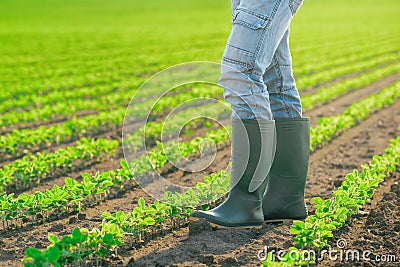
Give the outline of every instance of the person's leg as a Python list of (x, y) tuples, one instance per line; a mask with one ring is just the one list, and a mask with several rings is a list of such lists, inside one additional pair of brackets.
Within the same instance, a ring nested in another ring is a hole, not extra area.
[(267, 67), (271, 65), (276, 50), (289, 26), (293, 15), (292, 8), (294, 0), (268, 0), (264, 1), (254, 0), (241, 0), (233, 13), (233, 24), (231, 33), (222, 59), (221, 76), (219, 84), (225, 88), (224, 95), (225, 100), (232, 105), (233, 113), (233, 118), (240, 119), (252, 119), (259, 118), (268, 120), (272, 120), (273, 116), (271, 112), (269, 95), (264, 80), (263, 75)]
[(240, 0), (231, 0), (231, 6), (232, 14), (232, 18), (233, 20), (234, 13), (238, 5), (240, 4)]
[(304, 200), (304, 192), (308, 168), (309, 152), (310, 141), (309, 138), (309, 118), (302, 118), (302, 109), (299, 95), (293, 75), (292, 66), (292, 59), (289, 47), (289, 28), (288, 28), (275, 53), (271, 64), (267, 69), (263, 76), (266, 85), (269, 93), (271, 103), (270, 105), (275, 122), (277, 138), (276, 151), (273, 163), (269, 173), (268, 182), (262, 206), (265, 221), (272, 222), (299, 219), (303, 219), (307, 216), (307, 212)]
[(275, 126), (269, 104), (269, 96), (263, 79), (263, 75), (267, 67), (271, 64), (274, 53), (286, 31), (292, 18), (291, 0), (241, 0), (233, 12), (233, 24), (231, 33), (223, 56), (219, 84), (225, 88), (224, 95), (226, 101), (231, 103), (233, 111), (232, 120), (232, 161), (231, 188), (226, 201), (219, 206), (209, 211), (195, 211), (192, 216), (196, 218), (204, 218), (218, 227), (248, 227), (261, 226), (264, 219), (262, 208), (262, 199), (266, 186), (266, 180), (275, 151)]
[(293, 74), (292, 65), (292, 59), (289, 47), (289, 27), (285, 33), (273, 57), (271, 65), (266, 70), (263, 76), (263, 79), (269, 94), (270, 106), (274, 119), (281, 118), (302, 118), (302, 108), (299, 94), (298, 92)]

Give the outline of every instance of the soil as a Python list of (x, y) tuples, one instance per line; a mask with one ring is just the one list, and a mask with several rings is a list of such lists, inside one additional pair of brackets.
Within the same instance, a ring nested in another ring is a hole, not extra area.
[[(392, 175), (384, 180), (381, 185), (374, 193), (374, 199), (369, 205), (365, 205), (363, 209), (364, 213), (355, 215), (349, 220), (347, 224), (334, 234), (335, 238), (330, 245), (332, 247), (337, 247), (338, 242), (344, 242), (345, 246), (341, 249), (345, 251), (357, 249), (360, 255), (359, 259), (351, 257), (343, 257), (343, 261), (339, 264), (326, 260), (320, 263), (325, 266), (385, 266), (400, 266), (400, 223), (399, 219), (400, 213), (400, 167), (396, 172)], [(365, 253), (365, 259), (363, 259), (363, 253)], [(371, 251), (370, 255), (367, 251)]]
[(337, 77), (336, 77), (329, 81), (315, 84), (315, 85), (310, 87), (304, 88), (301, 92), (302, 95), (307, 95), (312, 94), (316, 92), (322, 87), (329, 87), (336, 83), (359, 76), (377, 69), (379, 68), (383, 68), (397, 62), (397, 60), (393, 60), (395, 61), (386, 62), (367, 69), (362, 71), (356, 72), (354, 72)]
[[(119, 251), (119, 258), (115, 263), (122, 261), (125, 266), (258, 266), (257, 252), (266, 245), (270, 248), (279, 248), (286, 249), (292, 245), (291, 238), (288, 225), (266, 225), (263, 229), (253, 230), (244, 229), (240, 230), (225, 229), (215, 231), (207, 227), (197, 233), (189, 233), (188, 227), (154, 238), (142, 246)], [(312, 212), (310, 199), (316, 195), (327, 199), (344, 179), (345, 175), (371, 159), (373, 155), (381, 154), (388, 145), (390, 139), (400, 134), (400, 104), (398, 100), (394, 105), (373, 114), (360, 124), (345, 132), (315, 152), (311, 155), (306, 194), (308, 208)], [(142, 197), (148, 202), (154, 200), (143, 191), (133, 185), (127, 185), (127, 188), (114, 198), (88, 208), (79, 214), (71, 214), (63, 218), (35, 226), (31, 225), (19, 230), (11, 230), (0, 233), (0, 266), (18, 266), (20, 261), (24, 256), (24, 252), (27, 247), (45, 248), (48, 244), (47, 233), (53, 233), (59, 235), (69, 234), (76, 227), (83, 227), (90, 228), (98, 226), (102, 220), (101, 213), (105, 211), (114, 212), (119, 210), (130, 211), (135, 207), (138, 199)], [(189, 184), (208, 173), (225, 168), (230, 156), (230, 147), (228, 146), (218, 153), (214, 164), (207, 170), (197, 176), (190, 173), (176, 172), (169, 174), (171, 180), (179, 180)], [(115, 159), (94, 166), (85, 172), (114, 169), (119, 160)], [(385, 189), (393, 198), (391, 205), (395, 207), (399, 204), (393, 194), (397, 194), (396, 188), (389, 192), (391, 185)], [(357, 241), (361, 235), (357, 232), (349, 231), (347, 239)], [(312, 115), (313, 119), (323, 112), (324, 108), (317, 108), (304, 116)], [(375, 221), (375, 216), (371, 211), (370, 227), (378, 225)], [(399, 215), (398, 210), (386, 223), (386, 227)], [(376, 242), (383, 248), (386, 240), (374, 238)], [(381, 227), (375, 231), (393, 232), (393, 229)], [(383, 212), (382, 206), (370, 206), (377, 211)], [(392, 238), (391, 244), (398, 248), (399, 242)], [(352, 248), (363, 247), (361, 243), (352, 243)], [(337, 107), (348, 105), (350, 102), (338, 102)], [(74, 176), (79, 177), (78, 171)], [(352, 101), (353, 97), (347, 100)]]
[(100, 162), (91, 164), (88, 168), (82, 169), (83, 168), (78, 168), (73, 172), (68, 173), (68, 175), (58, 175), (47, 180), (41, 181), (40, 185), (25, 191), (23, 192), (30, 194), (34, 193), (38, 191), (44, 192), (43, 191), (51, 189), (55, 185), (62, 186), (64, 185), (64, 181), (66, 177), (70, 177), (79, 181), (81, 180), (83, 173), (88, 173), (93, 175), (97, 172), (101, 173), (108, 171), (115, 170), (121, 167), (120, 160), (123, 159), (121, 146), (117, 150), (115, 155), (107, 158)]
[(343, 113), (343, 111), (356, 101), (378, 92), (383, 88), (389, 86), (400, 79), (400, 73), (395, 74), (391, 75), (360, 89), (352, 91), (348, 93), (343, 96), (324, 104), (318, 105), (311, 110), (306, 112), (309, 117), (313, 118), (310, 125), (314, 126), (318, 124), (318, 119), (322, 117), (331, 116)]
[[(0, 131), (0, 134), (3, 135), (10, 133), (15, 129), (21, 130), (23, 129), (32, 128), (36, 128), (40, 126), (57, 125), (59, 125), (68, 120), (72, 118), (72, 115), (76, 116), (77, 118), (89, 115), (97, 114), (98, 112), (94, 110), (82, 110), (80, 111), (75, 112), (77, 113), (66, 115), (60, 115), (50, 119), (46, 122), (38, 121), (13, 125), (13, 127), (11, 128), (5, 128)], [(20, 112), (27, 112), (27, 110), (24, 110)]]
[[(291, 240), (292, 236), (289, 232), (290, 225), (268, 225), (259, 230), (253, 229), (235, 229), (213, 230), (206, 227), (201, 231), (194, 234), (189, 234), (189, 229), (185, 228), (165, 236), (153, 239), (142, 248), (133, 248), (129, 251), (124, 251), (120, 253), (125, 266), (259, 266), (260, 262), (256, 254), (266, 246), (270, 249), (286, 249), (293, 245)], [(334, 190), (339, 187), (346, 174), (364, 164), (369, 162), (373, 155), (382, 154), (389, 144), (389, 140), (399, 134), (400, 116), (400, 105), (398, 101), (396, 105), (374, 114), (359, 125), (344, 133), (322, 148), (311, 155), (306, 195), (308, 208), (311, 214), (313, 210), (309, 200), (316, 195), (325, 198), (329, 198)]]

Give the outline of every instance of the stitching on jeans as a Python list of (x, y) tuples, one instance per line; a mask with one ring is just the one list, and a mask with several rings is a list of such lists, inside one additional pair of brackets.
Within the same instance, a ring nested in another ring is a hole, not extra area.
[[(273, 10), (269, 21), (265, 28), (264, 28), (257, 46), (255, 52), (254, 51), (254, 56), (251, 61), (251, 65), (254, 66), (256, 60), (265, 38), (267, 30), (269, 29), (269, 26), (271, 22), (275, 16), (280, 4), (281, 4), (281, 0), (277, 0)], [(262, 75), (262, 73), (252, 72), (257, 75)], [(254, 67), (253, 68), (254, 70)]]
[[(295, 14), (302, 4), (302, 1), (300, 0), (299, 1), (295, 0), (289, 0), (289, 5), (288, 3), (289, 8), (291, 11), (292, 17)], [(297, 8), (296, 9), (293, 3), (297, 4)]]
[(240, 19), (235, 19), (234, 23), (236, 24), (240, 24), (245, 26), (251, 29), (255, 29), (254, 30), (266, 27), (266, 25), (269, 23), (265, 22), (265, 27), (264, 24), (260, 27), (257, 26), (259, 25), (252, 24)]
[(294, 15), (294, 12), (292, 2), (289, 2), (289, 5), (288, 5), (292, 15)]
[(282, 92), (286, 92), (292, 90), (297, 90), (296, 86), (285, 86), (287, 87), (283, 86), (282, 87), (281, 93)]
[(280, 67), (278, 59), (274, 53), (273, 59), (275, 64), (274, 63), (274, 67), (277, 73), (279, 80), (280, 84), (278, 88), (278, 92), (281, 92), (282, 91), (283, 83), (283, 77)]
[(227, 44), (227, 46), (229, 46), (240, 51), (239, 53), (241, 53), (247, 56), (251, 57), (255, 54), (254, 53), (238, 47), (234, 46), (230, 44)]
[(284, 108), (287, 114), (287, 118), (288, 118), (292, 117), (290, 115), (290, 110), (288, 106), (284, 100), (283, 102), (283, 96), (282, 92), (279, 92), (279, 96), (281, 101), (280, 101)]
[[(297, 90), (296, 85), (292, 86), (284, 86), (283, 80), (283, 76), (281, 76), (282, 78), (282, 83), (281, 92), (285, 92), (291, 90)], [(280, 64), (279, 69), (282, 68), (287, 68), (291, 70), (292, 68), (292, 66), (290, 65), (281, 65)]]
[[(229, 58), (223, 57), (223, 60), (230, 63), (234, 64), (238, 64), (244, 67), (246, 67), (246, 72), (249, 72), (255, 75), (261, 75), (264, 73), (259, 73), (256, 71), (254, 69), (255, 64), (257, 57), (264, 42), (267, 31), (271, 22), (275, 16), (280, 5), (282, 1), (283, 0), (277, 0), (273, 9), (270, 17), (264, 15), (258, 14), (252, 11), (238, 7), (236, 10), (240, 10), (241, 11), (255, 16), (259, 18), (266, 19), (268, 19), (266, 26), (262, 29), (262, 33), (260, 34), (260, 38), (257, 45), (253, 55), (249, 55), (250, 58), (249, 62), (251, 63), (246, 63), (235, 60)], [(242, 51), (247, 52), (249, 52), (248, 51), (241, 49)], [(231, 47), (237, 48), (233, 46), (228, 44)]]
[(253, 11), (238, 7), (237, 9), (236, 7), (236, 10), (243, 11), (243, 12), (257, 17), (261, 19), (266, 20), (270, 18), (269, 16), (261, 14), (254, 12)]
[(223, 61), (225, 61), (229, 63), (234, 64), (240, 65), (249, 69), (253, 68), (247, 63), (245, 63), (243, 62), (230, 59), (231, 58), (222, 57)]

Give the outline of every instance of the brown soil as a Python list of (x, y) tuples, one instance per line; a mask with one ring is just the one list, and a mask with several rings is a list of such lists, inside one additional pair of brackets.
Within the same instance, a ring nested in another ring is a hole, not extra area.
[[(131, 212), (137, 205), (138, 198), (144, 198), (147, 204), (155, 200), (141, 189), (133, 185), (128, 183), (125, 189), (112, 199), (109, 199), (85, 210), (78, 214), (73, 213), (64, 215), (65, 217), (57, 219), (38, 225), (30, 225), (18, 230), (7, 230), (7, 232), (0, 232), (0, 238), (4, 241), (0, 241), (0, 267), (3, 264), (17, 264), (15, 260), (23, 258), (25, 249), (29, 247), (45, 248), (48, 245), (47, 234), (43, 235), (43, 233), (51, 232), (61, 236), (70, 233), (76, 227), (84, 227), (90, 229), (99, 225), (102, 220), (101, 213), (107, 211), (113, 213), (121, 210), (125, 212)], [(230, 159), (230, 155), (229, 142), (220, 147), (213, 163), (209, 167), (202, 171), (194, 174), (178, 171), (166, 174), (165, 178), (175, 183), (189, 186), (194, 185), (193, 181), (197, 182), (202, 181), (205, 175), (209, 175), (220, 170), (222, 161), (225, 167)], [(124, 158), (121, 149), (118, 149), (116, 157), (95, 165), (88, 169), (84, 170), (84, 172), (92, 174), (116, 169), (120, 167), (120, 160)], [(43, 191), (51, 188), (56, 184), (60, 186), (64, 184), (64, 177), (60, 177), (56, 179), (47, 181), (39, 186), (26, 191), (28, 193), (33, 193), (37, 191)], [(80, 180), (83, 171), (76, 171), (67, 176)], [(202, 128), (194, 131), (192, 135), (199, 136), (203, 136), (207, 131)], [(15, 240), (20, 240), (23, 242), (14, 247)]]
[[(342, 263), (339, 264), (328, 260), (322, 261), (320, 265), (329, 266), (382, 266), (384, 267), (400, 265), (400, 222), (398, 219), (400, 215), (400, 168), (395, 173), (384, 180), (374, 193), (374, 198), (370, 205), (365, 205), (363, 211), (366, 213), (354, 215), (347, 224), (334, 234), (335, 238), (330, 245), (332, 247), (337, 247), (338, 240), (346, 240), (346, 245), (342, 250), (344, 251), (357, 249), (360, 255), (359, 259), (348, 256), (348, 258), (344, 257)], [(368, 259), (363, 259), (363, 253), (368, 250), (372, 254), (365, 254)]]
[(97, 172), (101, 173), (103, 172), (115, 170), (121, 167), (120, 160), (124, 158), (121, 155), (122, 151), (121, 147), (118, 147), (116, 155), (109, 157), (101, 162), (96, 163), (92, 164), (87, 168), (83, 169), (84, 168), (79, 168), (73, 172), (68, 173), (68, 175), (59, 175), (50, 179), (44, 181), (39, 185), (23, 192), (30, 194), (37, 192), (35, 191), (40, 191), (42, 192), (49, 189), (53, 188), (54, 185), (63, 186), (65, 178), (68, 177), (79, 180), (82, 178), (82, 173), (88, 173), (93, 175)]
[[(17, 149), (17, 153), (12, 155), (8, 154), (0, 158), (0, 168), (5, 165), (11, 164), (14, 161), (23, 157), (27, 155), (33, 155), (38, 152), (52, 153), (57, 150), (68, 146), (72, 146), (76, 144), (76, 141), (80, 139), (81, 137), (73, 137), (64, 141), (59, 144), (47, 144), (43, 147), (39, 147), (37, 146), (28, 151), (29, 150), (19, 151)], [(121, 139), (121, 126), (117, 126), (109, 129), (104, 129), (105, 127), (99, 130), (99, 133), (91, 136), (86, 135), (82, 137), (98, 138)]]
[[(269, 225), (259, 230), (222, 230), (214, 231), (209, 229), (197, 234), (189, 235), (189, 229), (185, 228), (150, 240), (145, 246), (120, 251), (119, 256), (125, 265), (132, 266), (256, 266), (260, 263), (256, 257), (258, 250), (263, 249), (264, 245), (276, 248), (289, 248), (292, 244), (288, 225)], [(310, 200), (312, 196), (330, 197), (332, 193), (343, 181), (344, 175), (370, 160), (373, 155), (381, 154), (388, 145), (390, 139), (400, 134), (400, 101), (396, 104), (372, 115), (359, 125), (347, 131), (311, 155), (309, 173), (306, 193), (308, 208), (312, 211)], [(54, 233), (58, 235), (68, 234), (76, 227), (85, 227), (89, 229), (98, 225), (101, 221), (101, 213), (105, 211), (114, 212), (119, 210), (130, 211), (136, 204), (139, 197), (144, 197), (147, 203), (153, 200), (141, 190), (131, 186), (114, 198), (87, 209), (79, 214), (70, 215), (65, 218), (35, 226), (28, 226), (20, 230), (11, 230), (0, 234), (0, 265), (17, 266), (19, 260), (23, 258), (25, 249), (31, 246), (41, 248), (48, 246), (47, 233)], [(218, 153), (216, 163), (212, 165), (212, 171), (224, 168), (229, 158), (231, 149), (227, 148)], [(183, 181), (197, 180), (211, 170), (207, 170), (199, 176), (177, 172), (170, 178)], [(91, 167), (91, 171), (102, 170), (102, 165), (105, 170), (114, 169), (117, 161)]]
[[(271, 249), (286, 249), (292, 246), (292, 236), (289, 232), (290, 225), (269, 225), (260, 230), (240, 230), (234, 229), (216, 230), (206, 229), (199, 233), (190, 235), (188, 228), (184, 228), (171, 234), (151, 240), (143, 247), (121, 252), (122, 261), (129, 266), (259, 266), (260, 262), (257, 258), (257, 252), (267, 246)], [(369, 162), (373, 155), (381, 154), (389, 144), (389, 140), (399, 134), (400, 116), (400, 105), (397, 101), (396, 105), (374, 114), (359, 125), (344, 133), (333, 141), (311, 155), (309, 172), (306, 193), (308, 207), (312, 214), (312, 206), (309, 200), (316, 195), (327, 199), (332, 193), (342, 182), (346, 174), (363, 164)]]
[[(230, 143), (226, 143), (223, 147), (226, 149), (219, 150), (215, 156), (214, 160), (211, 163), (206, 169), (199, 171), (191, 173), (180, 169), (170, 173), (164, 175), (164, 178), (175, 184), (183, 186), (193, 186), (200, 182), (204, 182), (204, 177), (213, 174), (211, 173), (216, 173), (227, 168), (231, 157)], [(205, 158), (205, 164), (208, 164), (210, 158)], [(187, 165), (190, 167), (190, 164)]]
[[(399, 79), (399, 74), (395, 74), (384, 78), (373, 84), (360, 89), (353, 92), (349, 93), (351, 100), (342, 100), (349, 105), (356, 100), (366, 96), (370, 93), (373, 93), (377, 88), (381, 88), (390, 84)], [(309, 90), (301, 92), (301, 95), (306, 95), (317, 92), (322, 86), (328, 86), (334, 83), (342, 81), (346, 79), (358, 76), (360, 72), (356, 72), (336, 78), (332, 81), (325, 83), (319, 84)], [(42, 152), (51, 153), (58, 149), (75, 144), (76, 142), (75, 137), (58, 145), (55, 145), (42, 148), (35, 147), (30, 150), (31, 153)], [(115, 129), (101, 130), (100, 133), (93, 136), (95, 138), (108, 138), (119, 139), (121, 138), (120, 134), (123, 126), (116, 126)], [(316, 107), (312, 109), (318, 112), (318, 117), (323, 116), (322, 114), (326, 114), (326, 116), (333, 115), (332, 113), (336, 113), (334, 101), (329, 101), (330, 105), (323, 104), (321, 107), (324, 111), (319, 112), (320, 108), (316, 106)], [(26, 155), (26, 152), (18, 151), (18, 154), (14, 155), (7, 155), (0, 159), (0, 167), (11, 163), (15, 160), (20, 158)], [(54, 121), (39, 125), (47, 126), (59, 125), (67, 119), (65, 118), (59, 121)], [(93, 114), (93, 111), (81, 111), (82, 115)], [(24, 125), (24, 128), (28, 128), (36, 126), (40, 126), (35, 124)], [(139, 126), (135, 124), (128, 127), (134, 129)], [(359, 96), (358, 91), (364, 91)], [(315, 116), (311, 112), (309, 116)], [(370, 70), (377, 68), (376, 66)], [(163, 116), (158, 120), (162, 120)], [(4, 132), (0, 131), (0, 135)], [(318, 120), (314, 120), (315, 123)]]
[(383, 68), (397, 62), (397, 60), (393, 60), (395, 61), (386, 62), (367, 69), (362, 71), (349, 73), (344, 75), (339, 76), (334, 78), (330, 81), (319, 83), (310, 87), (302, 89), (301, 92), (302, 95), (307, 95), (315, 93), (322, 87), (328, 87), (336, 83), (359, 76), (377, 69), (379, 68)]
[[(4, 134), (10, 133), (15, 129), (21, 130), (23, 129), (32, 128), (36, 128), (40, 126), (59, 125), (68, 120), (72, 118), (72, 114), (73, 115), (79, 118), (88, 115), (92, 115), (98, 113), (97, 111), (93, 110), (85, 110), (83, 111), (77, 111), (76, 113), (67, 115), (58, 115), (46, 122), (40, 121), (36, 121), (27, 123), (23, 123), (14, 125), (13, 126), (12, 128), (6, 128), (4, 127), (0, 132), (1, 135), (6, 135)], [(25, 110), (21, 112), (26, 112)]]
[[(324, 71), (329, 69), (333, 69), (341, 66), (341, 64), (339, 65), (329, 65), (318, 69), (313, 69), (307, 73), (301, 74), (295, 74), (295, 79), (308, 75), (311, 75), (315, 73), (320, 71)], [(358, 60), (350, 62), (348, 63), (353, 63), (361, 61), (366, 61), (375, 57), (377, 56), (375, 55), (371, 56), (370, 54), (369, 56), (367, 56)], [(380, 54), (380, 55), (393, 54), (398, 53), (398, 51), (396, 50), (391, 50), (393, 51), (388, 51)], [(355, 52), (351, 52), (351, 53), (343, 56), (345, 57), (350, 56)], [(304, 65), (301, 65), (297, 67), (299, 68)]]
[[(131, 266), (257, 266), (259, 262), (256, 256), (258, 251), (266, 245), (270, 248), (289, 248), (292, 244), (288, 225), (269, 225), (260, 230), (222, 230), (214, 231), (210, 229), (194, 235), (189, 235), (188, 227), (151, 240), (143, 247), (133, 248), (128, 251), (122, 250), (118, 253), (125, 264)], [(361, 124), (344, 133), (323, 148), (312, 154), (306, 193), (308, 199), (314, 196), (330, 197), (333, 190), (338, 187), (346, 174), (364, 163), (368, 162), (373, 155), (382, 153), (389, 143), (389, 139), (399, 134), (398, 128), (400, 117), (399, 101), (396, 105), (374, 114)], [(107, 201), (95, 207), (88, 209), (78, 216), (75, 215), (65, 219), (18, 231), (11, 231), (2, 234), (2, 260), (15, 263), (15, 259), (21, 259), (25, 248), (29, 246), (44, 247), (48, 244), (45, 233), (50, 232), (60, 235), (69, 233), (75, 227), (92, 227), (98, 225), (101, 219), (100, 214), (105, 211), (130, 210), (135, 204), (138, 197), (143, 196), (147, 201), (151, 201), (142, 190), (133, 190), (125, 193), (115, 199)], [(15, 246), (15, 240), (21, 241)], [(351, 158), (351, 165), (347, 162)]]
[(378, 81), (360, 89), (350, 92), (345, 95), (322, 105), (318, 105), (311, 110), (304, 113), (314, 119), (311, 122), (312, 126), (317, 125), (319, 118), (329, 116), (340, 114), (348, 107), (354, 102), (373, 94), (378, 92), (382, 89), (392, 84), (400, 79), (400, 74), (398, 73), (386, 77)]

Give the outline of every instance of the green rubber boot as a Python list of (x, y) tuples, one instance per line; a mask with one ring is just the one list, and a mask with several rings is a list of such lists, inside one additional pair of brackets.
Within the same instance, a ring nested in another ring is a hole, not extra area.
[(276, 151), (273, 163), (270, 171), (265, 195), (263, 201), (263, 210), (265, 222), (281, 222), (285, 223), (294, 220), (300, 220), (306, 218), (307, 211), (304, 199), (304, 192), (308, 168), (310, 145), (310, 123), (309, 118), (296, 118), (292, 119), (275, 119), (277, 139)]
[(272, 164), (273, 158), (275, 151), (275, 125), (274, 121), (241, 120), (232, 120), (232, 168), (230, 184), (230, 191), (226, 200), (220, 206), (208, 211), (202, 211), (198, 210), (193, 212), (191, 220), (196, 220), (200, 218), (205, 218), (214, 228), (226, 228), (230, 227), (239, 228), (261, 228), (264, 220), (262, 208), (262, 201), (266, 186), (268, 173)]

